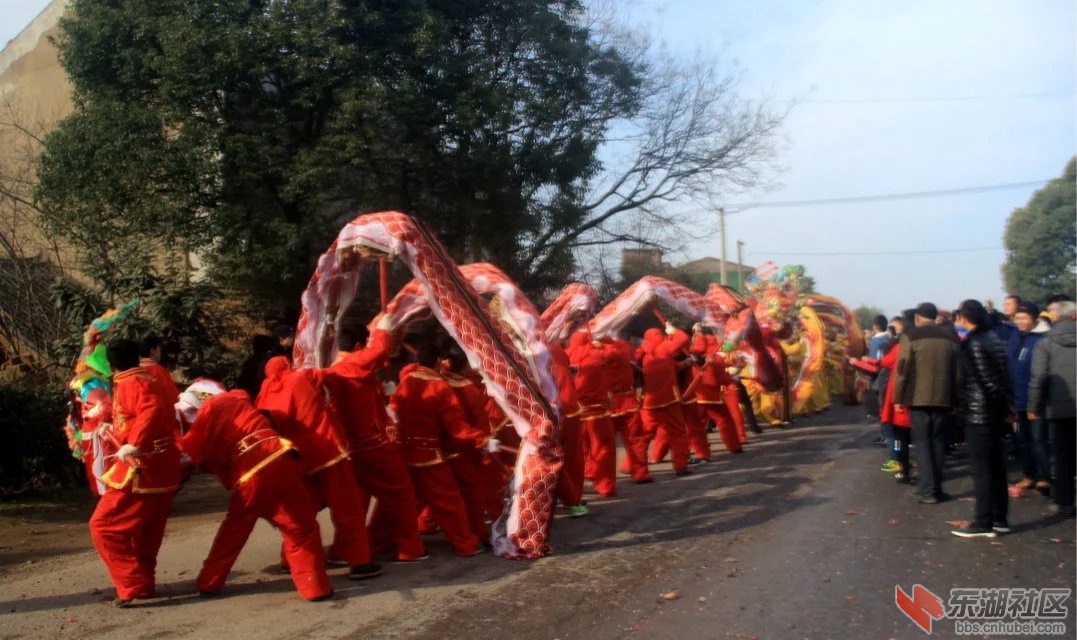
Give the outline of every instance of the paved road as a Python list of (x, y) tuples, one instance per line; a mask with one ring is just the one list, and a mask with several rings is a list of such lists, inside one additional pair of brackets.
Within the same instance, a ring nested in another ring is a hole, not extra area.
[[(838, 408), (786, 430), (770, 431), (752, 442), (743, 456), (722, 454), (692, 477), (674, 479), (667, 465), (659, 465), (656, 484), (641, 486), (624, 483), (616, 500), (593, 499), (591, 516), (576, 520), (558, 517), (554, 530), (556, 553), (537, 562), (511, 562), (487, 556), (455, 559), (444, 541), (430, 538), (432, 560), (414, 565), (388, 565), (385, 576), (362, 584), (335, 577), (338, 598), (326, 603), (306, 604), (293, 595), (289, 578), (273, 571), (277, 545), (273, 530), (260, 524), (238, 564), (225, 597), (206, 601), (192, 596), (194, 574), (215, 530), (215, 517), (202, 517), (166, 538), (158, 567), (161, 598), (124, 611), (112, 608), (107, 576), (92, 550), (71, 552), (9, 572), (0, 585), (0, 637), (159, 638), (211, 637), (512, 638), (516, 639), (709, 638), (927, 638), (894, 604), (895, 584), (909, 592), (918, 582), (946, 600), (952, 587), (1074, 587), (1075, 578), (1075, 521), (1046, 518), (1042, 497), (1012, 501), (1014, 533), (995, 540), (962, 540), (949, 535), (950, 522), (971, 517), (970, 484), (960, 454), (950, 461), (952, 502), (931, 506), (910, 503), (905, 488), (878, 470), (883, 450), (870, 444), (875, 430), (855, 421), (857, 410)], [(932, 637), (954, 637), (953, 621), (937, 621)], [(1069, 597), (1066, 637), (1074, 637), (1077, 606)]]

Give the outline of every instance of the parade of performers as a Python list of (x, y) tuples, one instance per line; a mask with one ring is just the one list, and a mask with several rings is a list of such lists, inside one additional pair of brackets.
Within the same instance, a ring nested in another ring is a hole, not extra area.
[[(587, 515), (586, 486), (601, 500), (618, 496), (618, 481), (654, 483), (651, 467), (670, 456), (674, 478), (692, 473), (691, 465), (718, 462), (707, 434), (715, 429), (726, 453), (743, 453), (757, 411), (766, 424), (782, 424), (828, 386), (824, 322), (795, 289), (796, 272), (757, 274), (754, 298), (726, 297), (721, 305), (674, 283), (648, 277), (599, 310), (594, 294), (553, 301), (544, 315), (493, 265), (456, 265), (440, 254), (423, 262), (425, 245), (415, 245), (409, 268), (418, 277), (364, 326), (342, 319), (356, 292), (327, 287), (350, 263), (339, 241), (329, 256), (338, 261), (314, 275), (293, 347), (264, 359), (258, 387), (228, 389), (221, 382), (199, 377), (181, 391), (160, 360), (160, 340), (108, 340), (108, 330), (131, 310), (130, 304), (90, 328), (71, 388), (76, 400), (68, 429), (73, 449), (84, 461), (99, 501), (88, 527), (117, 592), (117, 607), (155, 596), (155, 567), (173, 498), (197, 468), (214, 475), (230, 493), (228, 508), (195, 582), (200, 596), (213, 598), (227, 592), (227, 577), (259, 518), (269, 521), (281, 537), (280, 569), (289, 572), (300, 598), (315, 602), (333, 596), (328, 571), (340, 566), (351, 580), (373, 579), (384, 571), (378, 559), (404, 564), (429, 558), (423, 535), (445, 536), (456, 556), (468, 558), (488, 550), (507, 558), (538, 558), (554, 549), (551, 521), (559, 509), (574, 519)], [(346, 231), (355, 239), (410, 222), (400, 213), (359, 216)], [(327, 507), (332, 528), (326, 549), (316, 513)], [(635, 317), (653, 325), (632, 336), (625, 327)], [(577, 296), (585, 284), (565, 289)]]

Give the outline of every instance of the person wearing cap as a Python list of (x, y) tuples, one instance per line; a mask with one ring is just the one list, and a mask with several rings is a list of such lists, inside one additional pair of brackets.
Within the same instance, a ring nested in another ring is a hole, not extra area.
[(907, 327), (901, 338), (898, 361), (894, 373), (894, 409), (900, 411), (908, 408), (912, 429), (912, 441), (916, 451), (919, 477), (913, 499), (921, 503), (935, 504), (948, 498), (942, 488), (942, 469), (948, 424), (958, 404), (958, 366), (959, 346), (955, 332), (934, 323), (938, 315), (936, 306), (928, 301), (918, 305), (914, 311), (914, 327)]
[(1044, 418), (1050, 423), (1054, 457), (1054, 476), (1051, 492), (1053, 512), (1069, 517), (1075, 515), (1075, 459), (1077, 452), (1077, 360), (1077, 305), (1067, 299), (1056, 297), (1049, 302), (1048, 309), (1052, 316), (1053, 326), (1034, 352), (1029, 385), (1028, 410), (1030, 420)]
[(101, 478), (108, 489), (101, 497), (89, 523), (90, 533), (100, 557), (106, 565), (117, 592), (116, 607), (128, 607), (134, 599), (156, 598), (155, 579), (156, 558), (162, 542), (168, 515), (181, 478), (180, 454), (175, 441), (176, 419), (172, 401), (164, 396), (156, 379), (139, 366), (139, 345), (132, 340), (120, 340), (108, 345), (107, 356), (113, 374), (114, 398), (112, 437), (119, 446), (113, 462)]
[(960, 348), (960, 372), (961, 388), (959, 412), (964, 421), (975, 500), (974, 516), (968, 525), (952, 531), (953, 535), (966, 538), (982, 537), (993, 538), (999, 533), (1009, 532), (1008, 515), (1008, 494), (1004, 440), (1008, 430), (1007, 419), (1013, 404), (1013, 395), (1007, 363), (1006, 346), (990, 328), (987, 313), (982, 304), (975, 300), (964, 300), (955, 312), (955, 325), (964, 334)]
[(296, 458), (293, 444), (274, 431), (267, 417), (254, 408), (244, 390), (226, 391), (220, 384), (208, 379), (199, 379), (181, 393), (175, 407), (180, 421), (186, 428), (178, 444), (194, 466), (205, 466), (230, 492), (229, 507), (196, 580), (197, 591), (205, 597), (218, 595), (224, 587), (227, 577), (259, 518), (264, 518), (279, 532), (283, 540), (283, 554), (288, 564), (293, 582), (300, 596), (309, 601), (324, 600), (332, 595), (315, 507), (305, 485), (303, 468)]
[(1014, 399), (1013, 411), (1016, 417), (1016, 440), (1018, 455), (1021, 462), (1023, 478), (1015, 485), (1024, 490), (1035, 487), (1042, 491), (1050, 490), (1050, 474), (1048, 454), (1048, 427), (1044, 421), (1028, 419), (1028, 392), (1033, 354), (1043, 335), (1032, 333), (1038, 313), (1036, 305), (1023, 301), (1017, 307), (1012, 316), (1015, 331), (1011, 331), (1007, 346), (1007, 356)]

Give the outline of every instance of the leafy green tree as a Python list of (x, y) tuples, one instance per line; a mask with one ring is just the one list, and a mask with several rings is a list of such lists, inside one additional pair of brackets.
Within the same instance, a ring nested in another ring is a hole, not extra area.
[(857, 318), (862, 329), (871, 330), (875, 316), (880, 315), (886, 316), (885, 311), (879, 307), (864, 305), (859, 305), (851, 311)]
[(1042, 301), (1054, 294), (1063, 293), (1074, 299), (1077, 295), (1077, 191), (1077, 157), (1070, 159), (1060, 177), (1049, 182), (1035, 193), (1025, 206), (1015, 209), (1008, 220), (1004, 234), (1004, 242), (1007, 252), (1006, 260), (1002, 266), (1002, 273), (1007, 291), (1026, 299)]

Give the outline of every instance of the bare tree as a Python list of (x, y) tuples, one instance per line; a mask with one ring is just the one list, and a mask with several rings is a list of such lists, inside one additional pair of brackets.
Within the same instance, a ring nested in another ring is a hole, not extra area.
[(566, 250), (580, 251), (590, 247), (621, 243), (660, 247), (667, 250), (683, 248), (683, 239), (700, 237), (699, 229), (692, 229), (693, 216), (683, 210), (683, 203), (709, 204), (729, 194), (765, 186), (774, 168), (775, 148), (786, 110), (773, 111), (765, 101), (753, 102), (738, 95), (738, 75), (723, 71), (717, 58), (698, 53), (691, 61), (682, 61), (654, 46), (648, 37), (620, 26), (617, 16), (604, 9), (591, 23), (599, 38), (628, 53), (645, 75), (638, 109), (626, 118), (610, 122), (602, 149), (605, 165), (588, 187), (583, 222), (569, 229), (550, 227), (534, 239), (525, 260), (539, 273)]
[(44, 118), (27, 116), (13, 96), (6, 92), (0, 94), (0, 221), (0, 311), (0, 347), (9, 361), (31, 367), (46, 365), (56, 361), (56, 341), (71, 336), (71, 309), (54, 305), (52, 287), (67, 277), (68, 254), (59, 241), (44, 235), (40, 214), (33, 200), (36, 164), (48, 126)]

